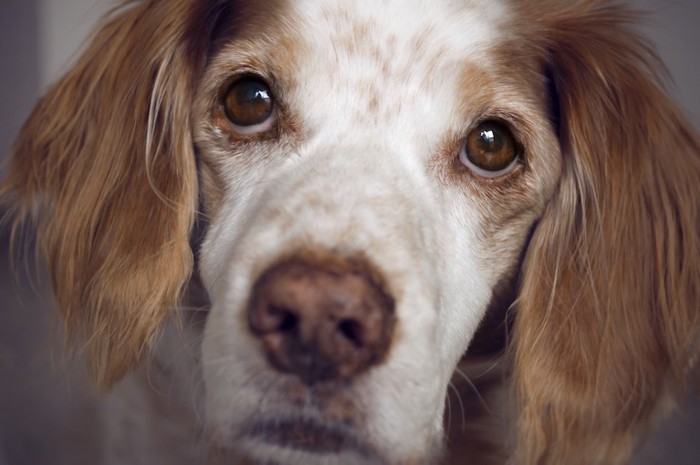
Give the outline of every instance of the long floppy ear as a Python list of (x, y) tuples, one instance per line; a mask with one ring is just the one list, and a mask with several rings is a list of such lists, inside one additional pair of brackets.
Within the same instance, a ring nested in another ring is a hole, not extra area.
[(610, 464), (624, 462), (634, 445), (634, 434), (652, 418), (663, 397), (684, 384), (697, 349), (700, 296), (700, 145), (693, 129), (664, 94), (657, 71), (662, 68), (648, 45), (631, 30), (636, 17), (623, 7), (600, 1), (560, 2), (525, 13), (524, 42), (533, 45), (533, 56), (539, 56), (553, 84), (564, 167), (559, 187), (536, 228), (525, 259), (514, 334), (514, 380), (519, 406), (517, 464)]
[(111, 13), (75, 66), (40, 100), (21, 132), (14, 148), (5, 185), (0, 186), (0, 195), (17, 224), (27, 220), (36, 222), (39, 246), (48, 263), (57, 302), (65, 320), (66, 332), (70, 340), (87, 347), (93, 376), (101, 387), (109, 387), (136, 363), (169, 310), (177, 304), (182, 289), (190, 275), (193, 261), (188, 241), (197, 199), (197, 180), (190, 126), (190, 112), (196, 80), (206, 58), (208, 35), (221, 2), (208, 0), (134, 0), (125, 2)]

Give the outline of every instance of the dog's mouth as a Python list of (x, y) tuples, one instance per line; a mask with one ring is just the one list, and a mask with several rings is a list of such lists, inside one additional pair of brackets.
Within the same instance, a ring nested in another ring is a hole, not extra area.
[(302, 418), (290, 418), (256, 422), (241, 435), (244, 439), (257, 444), (253, 449), (266, 448), (295, 451), (315, 455), (330, 455), (351, 454), (368, 463), (377, 463), (377, 455), (373, 448), (358, 437), (350, 426), (341, 424), (330, 424), (314, 419), (300, 417)]

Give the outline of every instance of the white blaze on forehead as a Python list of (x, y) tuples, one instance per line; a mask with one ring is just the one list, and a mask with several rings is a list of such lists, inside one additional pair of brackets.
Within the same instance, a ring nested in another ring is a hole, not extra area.
[(304, 105), (303, 114), (309, 127), (316, 129), (325, 126), (331, 116), (336, 126), (357, 127), (382, 125), (385, 130), (394, 129), (413, 134), (423, 141), (425, 131), (417, 130), (416, 123), (439, 136), (455, 122), (451, 112), (457, 105), (457, 87), (462, 73), (467, 65), (489, 68), (489, 48), (499, 39), (499, 32), (510, 13), (503, 3), (497, 0), (480, 1), (388, 0), (333, 1), (323, 0), (290, 1), (291, 33), (299, 44), (296, 68), (292, 73), (299, 84), (299, 105)]

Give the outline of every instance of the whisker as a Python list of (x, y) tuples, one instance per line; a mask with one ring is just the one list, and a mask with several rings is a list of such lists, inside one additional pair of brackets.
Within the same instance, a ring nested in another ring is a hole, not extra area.
[(493, 413), (478, 390), (475, 385), (465, 372), (464, 373), (459, 367), (455, 368), (455, 372), (459, 375), (469, 384), (476, 396), (480, 403), (485, 409), (490, 416), (494, 417)]
[[(452, 423), (451, 414), (452, 404), (451, 406), (451, 401), (449, 393), (446, 397), (446, 415), (447, 435), (449, 436), (451, 429)], [(450, 382), (447, 386), (454, 388)]]
[(461, 395), (459, 391), (452, 382), (449, 382), (448, 385), (455, 393), (458, 402), (459, 402), (461, 417), (462, 421), (461, 422), (461, 431), (463, 435), (466, 431), (466, 416), (463, 402), (461, 398)]
[(478, 379), (486, 375), (492, 371), (499, 364), (500, 360), (495, 360), (492, 364), (488, 366), (485, 370), (478, 374), (474, 376), (471, 377), (474, 379)]
[(181, 311), (190, 312), (207, 311), (211, 310), (209, 305), (203, 305), (201, 306), (179, 306), (174, 308), (174, 310)]

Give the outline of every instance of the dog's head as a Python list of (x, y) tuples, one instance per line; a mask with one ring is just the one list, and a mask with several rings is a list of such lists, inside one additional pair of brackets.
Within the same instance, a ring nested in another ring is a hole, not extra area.
[[(78, 63), (42, 99), (19, 137), (2, 195), (17, 218), (34, 218), (69, 334), (87, 344), (96, 381), (108, 387), (138, 362), (162, 321), (176, 309), (196, 263), (211, 303), (202, 345), (207, 427), (216, 443), (257, 460), (308, 463), (420, 463), (438, 456), (443, 444), (443, 406), (450, 377), (504, 283), (518, 282), (509, 343), (517, 418), (519, 463), (565, 463), (607, 461), (626, 455), (635, 426), (647, 420), (663, 391), (686, 376), (697, 335), (699, 150), (696, 136), (658, 87), (653, 54), (627, 27), (632, 16), (624, 9), (598, 1), (387, 2), (146, 0), (128, 2), (110, 16)], [(206, 230), (202, 241), (192, 241), (192, 227), (198, 214)]]

